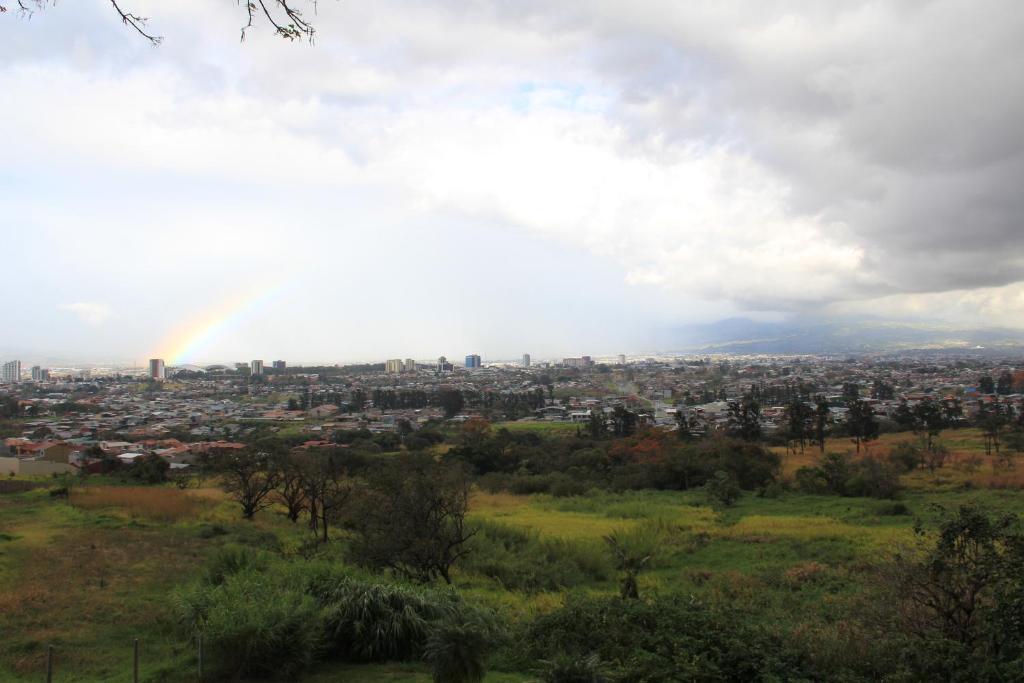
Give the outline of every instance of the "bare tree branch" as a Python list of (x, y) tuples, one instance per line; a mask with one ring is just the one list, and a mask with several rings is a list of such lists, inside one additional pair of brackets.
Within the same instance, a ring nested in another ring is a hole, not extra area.
[(148, 19), (134, 14), (122, 11), (115, 0), (111, 0), (111, 4), (121, 17), (124, 24), (132, 27), (141, 35), (148, 40), (155, 46), (160, 44), (163, 39), (161, 36), (154, 36), (147, 33), (142, 27), (147, 23)]
[[(247, 31), (254, 26), (256, 15), (262, 14), (270, 24), (276, 35), (292, 41), (305, 38), (313, 43), (315, 36), (315, 27), (303, 15), (302, 11), (295, 7), (296, 0), (236, 0), (240, 4), (244, 4), (246, 11), (247, 21), (241, 30), (241, 41), (245, 40)], [(163, 40), (162, 36), (151, 34), (147, 29), (148, 18), (120, 8), (117, 0), (110, 0), (112, 6), (126, 26), (130, 27), (154, 46), (159, 45)], [(15, 0), (19, 14), (26, 18), (31, 18), (35, 12), (44, 9), (52, 0)], [(0, 0), (0, 13), (6, 13), (10, 4)], [(312, 6), (315, 15), (317, 10), (317, 0), (308, 0)]]

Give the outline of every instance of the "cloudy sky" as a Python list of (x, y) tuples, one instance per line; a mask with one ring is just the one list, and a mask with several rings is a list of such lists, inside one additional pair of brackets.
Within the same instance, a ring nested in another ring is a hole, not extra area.
[(25, 19), (12, 10), (0, 16), (0, 222), (5, 258), (0, 352), (98, 361), (141, 360), (154, 355), (199, 362), (257, 357), (333, 361), (480, 352), (486, 359), (664, 349), (666, 329), (738, 315), (766, 318), (870, 314), (1021, 327), (1024, 316), (1024, 8), (1018, 2), (675, 2), (347, 2), (319, 1), (316, 44), (283, 42), (260, 23), (239, 43), (243, 11), (232, 0), (124, 0), (165, 42), (156, 48), (122, 25), (106, 0), (65, 1)]

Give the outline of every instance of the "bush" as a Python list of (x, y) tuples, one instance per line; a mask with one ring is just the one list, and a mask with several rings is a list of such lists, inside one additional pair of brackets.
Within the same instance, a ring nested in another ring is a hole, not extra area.
[(912, 443), (905, 441), (897, 444), (890, 452), (888, 458), (890, 463), (899, 468), (899, 470), (905, 473), (913, 472), (922, 462), (921, 451), (919, 447)]
[(912, 514), (910, 510), (904, 503), (891, 503), (889, 504), (883, 504), (876, 509), (876, 514), (883, 516), (904, 516)]
[(265, 553), (243, 546), (229, 544), (218, 549), (208, 561), (202, 579), (211, 586), (218, 586), (224, 583), (228, 578), (245, 570), (259, 571), (265, 568), (269, 561), (269, 556)]
[(348, 661), (366, 662), (415, 659), (421, 657), (430, 629), (438, 623), (458, 618), (466, 608), (454, 592), (444, 591), (418, 590), (401, 586), (349, 582), (339, 588), (326, 612), (326, 630), (332, 651)]
[(518, 529), (491, 522), (477, 523), (477, 532), (473, 539), (473, 551), (463, 559), (463, 569), (497, 580), (505, 589), (529, 592), (559, 590), (589, 582), (606, 580), (612, 573), (611, 562), (602, 548), (596, 544), (586, 544), (557, 539), (541, 539), (536, 532)]
[[(673, 597), (654, 601), (624, 600), (616, 598), (573, 598), (562, 608), (539, 617), (524, 627), (518, 649), (524, 669), (539, 661), (579, 660), (595, 655), (608, 664), (609, 679), (619, 681), (640, 681), (789, 680), (800, 677), (798, 662), (779, 660), (784, 649), (781, 640), (754, 626), (741, 615), (716, 610), (696, 600)], [(578, 670), (563, 667), (567, 677), (547, 680), (582, 680), (568, 677), (568, 671)]]
[(286, 586), (273, 576), (248, 570), (228, 576), (219, 586), (199, 585), (178, 596), (178, 610), (182, 622), (190, 633), (201, 633), (211, 668), (224, 675), (233, 677), (264, 676), (291, 678), (311, 664), (321, 651), (323, 640), (323, 616), (315, 601), (297, 588)]
[(899, 477), (900, 473), (897, 465), (871, 457), (866, 457), (855, 463), (849, 455), (831, 453), (823, 457), (821, 467), (801, 467), (795, 474), (795, 484), (799, 491), (810, 494), (830, 494), (844, 496), (859, 496), (879, 498), (893, 498), (897, 496), (902, 487)]
[(588, 487), (582, 480), (563, 475), (552, 475), (552, 480), (549, 491), (552, 496), (557, 497), (565, 497), (580, 496), (585, 494)]
[(895, 498), (901, 489), (898, 472), (895, 467), (876, 458), (866, 457), (855, 466), (853, 475), (847, 481), (844, 488), (848, 495), (881, 498)]
[(329, 655), (355, 662), (426, 659), (434, 669), (436, 681), (481, 681), (486, 654), (504, 635), (494, 614), (468, 606), (453, 591), (415, 588), (367, 582), (351, 576), (346, 568), (325, 560), (286, 562), (246, 548), (228, 547), (212, 559), (205, 578), (174, 596), (179, 621), (190, 635), (202, 633), (214, 672), (235, 678), (273, 676), (274, 680), (289, 680), (320, 656)]
[(741, 497), (741, 490), (734, 476), (727, 472), (719, 470), (708, 481), (705, 485), (705, 490), (709, 498), (713, 502), (728, 507), (732, 506)]
[(602, 683), (606, 680), (600, 658), (595, 655), (591, 655), (584, 657), (575, 657), (560, 655), (551, 660), (542, 662), (544, 666), (539, 672), (541, 680), (545, 683)]
[(424, 650), (424, 658), (431, 667), (434, 683), (477, 683), (483, 680), (486, 673), (485, 658), (499, 638), (499, 633), (493, 621), (475, 615), (470, 619), (437, 623), (431, 628)]

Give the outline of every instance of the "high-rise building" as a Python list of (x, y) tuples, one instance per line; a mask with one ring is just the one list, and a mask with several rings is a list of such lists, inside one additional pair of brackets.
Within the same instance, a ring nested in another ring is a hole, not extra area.
[(529, 353), (524, 353), (522, 357), (522, 366), (525, 368), (529, 368), (531, 365), (531, 357)]
[(621, 365), (626, 365), (626, 356), (623, 354), (619, 354), (618, 357), (618, 364)]
[(402, 372), (403, 368), (403, 363), (401, 359), (390, 359), (385, 361), (385, 371), (389, 374), (397, 374)]
[(2, 374), (0, 377), (4, 383), (15, 383), (20, 382), (21, 376), (21, 363), (18, 359), (4, 363), (2, 370)]
[(417, 368), (415, 360), (407, 358), (404, 362), (404, 372), (416, 372)]
[(49, 381), (49, 370), (37, 365), (31, 368), (31, 377), (33, 381)]
[(262, 360), (252, 360), (250, 363), (250, 376), (262, 376), (264, 371), (264, 364)]
[(154, 358), (149, 360), (149, 376), (151, 379), (160, 381), (166, 379), (166, 369), (164, 359)]
[(274, 370), (284, 371), (287, 367), (286, 361), (282, 360), (276, 360), (272, 362), (272, 366)]
[(472, 354), (465, 357), (465, 368), (470, 369), (481, 368), (481, 357), (476, 354)]

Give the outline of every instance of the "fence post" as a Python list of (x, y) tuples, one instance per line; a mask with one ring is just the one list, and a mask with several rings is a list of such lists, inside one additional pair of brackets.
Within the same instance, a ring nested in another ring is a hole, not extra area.
[(198, 635), (198, 676), (200, 682), (203, 678), (203, 636), (201, 631)]
[(133, 648), (134, 652), (133, 663), (133, 683), (138, 683), (139, 679), (139, 642), (138, 638), (135, 638)]
[(52, 683), (53, 665), (53, 646), (49, 645), (47, 649), (46, 681), (48, 683)]

